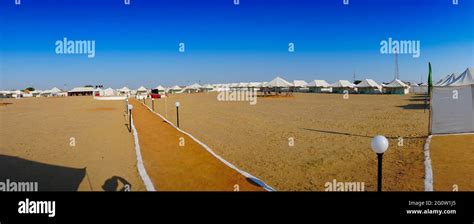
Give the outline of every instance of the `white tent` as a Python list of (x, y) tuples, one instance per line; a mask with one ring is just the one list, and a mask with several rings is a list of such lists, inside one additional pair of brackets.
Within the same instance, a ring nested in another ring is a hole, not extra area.
[(118, 89), (119, 96), (120, 95), (127, 95), (131, 93), (131, 91), (128, 87), (124, 87), (120, 89)]
[(54, 87), (50, 90), (51, 94), (56, 95), (64, 91), (62, 91), (62, 90), (56, 87)]
[(202, 86), (196, 83), (193, 84), (188, 86), (187, 86), (181, 91), (185, 92), (190, 93), (195, 93), (199, 92), (202, 87)]
[(331, 88), (333, 93), (345, 93), (345, 91), (348, 91), (350, 93), (352, 93), (356, 91), (355, 85), (347, 80), (338, 80), (338, 81), (330, 85)]
[(137, 99), (141, 99), (147, 95), (148, 93), (148, 91), (144, 86), (140, 86), (136, 91), (135, 95), (137, 96)]
[(473, 68), (468, 68), (461, 74), (453, 79), (452, 82), (445, 84), (448, 86), (461, 86), (468, 85), (474, 82), (473, 74), (474, 72)]
[(309, 91), (312, 92), (331, 92), (332, 90), (329, 83), (328, 83), (324, 80), (314, 80), (308, 83)]
[(410, 88), (410, 92), (416, 94), (427, 94), (428, 92), (428, 85), (426, 83), (422, 83), (416, 86), (411, 86)]
[(248, 85), (249, 88), (257, 88), (261, 87), (261, 84), (263, 83), (259, 82), (250, 82)]
[(93, 94), (95, 96), (103, 96), (104, 94), (102, 89), (100, 88), (95, 88)]
[(434, 86), (446, 86), (450, 83), (454, 81), (456, 79), (456, 75), (453, 73), (447, 76), (443, 79), (437, 82)]
[(160, 94), (160, 95), (165, 93), (165, 88), (163, 86), (160, 85), (156, 86), (156, 87), (152, 89), (152, 93), (156, 93)]
[(276, 88), (292, 87), (293, 85), (293, 84), (287, 81), (282, 78), (278, 77), (276, 77), (271, 81), (266, 84), (267, 87), (272, 87), (270, 88), (278, 87)]
[(460, 75), (449, 84), (442, 86), (436, 86), (432, 88), (431, 103), (431, 133), (434, 134), (461, 133), (470, 133), (474, 132), (474, 81), (472, 75), (472, 68), (468, 68)]
[(293, 83), (294, 88), (295, 86), (295, 91), (300, 92), (307, 92), (309, 91), (308, 84), (306, 81), (302, 80), (294, 80)]
[(382, 87), (372, 79), (364, 79), (358, 84), (356, 86), (359, 93), (371, 94), (380, 93), (382, 92)]
[(401, 81), (402, 80), (395, 79), (383, 87), (383, 92), (389, 94), (399, 94), (404, 95), (409, 93), (409, 86)]
[(208, 85), (203, 85), (200, 89), (204, 92), (209, 92), (214, 90), (214, 86), (210, 84), (206, 84)]
[(108, 89), (103, 90), (103, 96), (112, 96), (116, 95), (116, 94), (115, 90), (111, 88), (106, 88)]
[(168, 92), (171, 93), (177, 93), (182, 91), (182, 88), (177, 85), (176, 85), (174, 86), (173, 86), (167, 89)]

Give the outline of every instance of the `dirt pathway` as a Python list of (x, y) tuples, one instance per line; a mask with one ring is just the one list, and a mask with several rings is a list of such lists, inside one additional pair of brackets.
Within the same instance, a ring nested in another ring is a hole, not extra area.
[(236, 171), (232, 169), (214, 157), (200, 145), (187, 136), (181, 133), (150, 111), (141, 103), (135, 100), (129, 100), (134, 107), (133, 112), (134, 124), (137, 129), (141, 151), (147, 172), (158, 191), (232, 191), (236, 190), (243, 191), (263, 191), (261, 187), (257, 186)]

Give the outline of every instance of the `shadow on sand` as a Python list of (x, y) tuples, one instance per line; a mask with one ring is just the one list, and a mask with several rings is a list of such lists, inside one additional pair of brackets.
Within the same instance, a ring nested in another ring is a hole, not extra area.
[(408, 105), (398, 106), (399, 107), (405, 109), (410, 109), (408, 110), (415, 109), (415, 110), (419, 109), (423, 110), (424, 109), (428, 109), (428, 104), (406, 104)]
[(131, 191), (132, 185), (127, 181), (123, 178), (118, 176), (113, 176), (105, 181), (102, 187), (103, 190), (106, 191)]
[(6, 183), (8, 179), (8, 182), (36, 182), (38, 187), (37, 191), (77, 191), (79, 186), (86, 174), (86, 168), (79, 169), (53, 165), (31, 161), (17, 157), (2, 155), (0, 155), (0, 182)]

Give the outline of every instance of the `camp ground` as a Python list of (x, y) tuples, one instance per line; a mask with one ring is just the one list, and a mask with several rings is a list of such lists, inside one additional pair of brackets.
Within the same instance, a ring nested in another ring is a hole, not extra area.
[[(391, 146), (386, 157), (384, 171), (387, 176), (384, 180), (384, 189), (397, 191), (450, 190), (454, 186), (461, 190), (474, 190), (473, 182), (463, 177), (470, 174), (472, 156), (473, 126), (473, 88), (472, 67), (462, 72), (448, 75), (429, 87), (428, 83), (395, 79), (384, 82), (368, 78), (359, 81), (337, 80), (331, 84), (324, 80), (295, 80), (290, 82), (281, 75), (269, 80), (248, 81), (210, 84), (173, 85), (145, 84), (134, 87), (124, 86), (117, 88), (99, 85), (64, 89), (54, 88), (47, 90), (2, 90), (0, 113), (2, 120), (1, 145), (4, 170), (15, 168), (19, 164), (29, 164), (11, 175), (4, 172), (0, 177), (14, 179), (30, 178), (36, 171), (57, 170), (69, 175), (50, 178), (37, 174), (39, 190), (69, 190), (92, 191), (125, 190), (139, 191), (182, 190), (223, 191), (324, 190), (324, 182), (335, 175), (336, 179), (353, 178), (364, 180), (366, 190), (375, 190), (374, 175), (374, 160), (367, 148), (373, 136), (384, 132)], [(255, 104), (230, 99), (218, 100), (218, 95), (223, 92), (235, 94), (256, 93)], [(50, 182), (68, 183), (55, 185)]]

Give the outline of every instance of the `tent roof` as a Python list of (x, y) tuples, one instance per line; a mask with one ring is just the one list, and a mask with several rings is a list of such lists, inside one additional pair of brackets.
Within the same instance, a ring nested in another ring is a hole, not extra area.
[(249, 83), (244, 82), (240, 82), (238, 85), (238, 87), (248, 87)]
[(360, 82), (360, 83), (355, 86), (357, 87), (373, 87), (380, 88), (381, 86), (373, 80), (371, 79), (364, 79), (364, 80)]
[(118, 90), (124, 92), (128, 92), (131, 90), (129, 88), (125, 87), (122, 88)]
[(347, 80), (338, 80), (338, 81), (330, 85), (330, 87), (337, 87), (335, 88), (339, 87), (350, 88), (354, 88), (355, 86), (355, 85)]
[(311, 81), (308, 85), (308, 86), (313, 87), (330, 87), (330, 84), (328, 83), (324, 80), (315, 80)]
[(213, 85), (209, 84), (205, 85), (204, 84), (203, 88), (208, 89), (212, 89), (215, 87)]
[(157, 86), (153, 89), (161, 90), (165, 90), (165, 88), (163, 86), (159, 85)]
[(474, 69), (472, 68), (467, 68), (463, 73), (458, 76), (451, 82), (446, 84), (448, 86), (458, 86), (469, 85), (474, 84), (474, 80), (473, 75)]
[(442, 78), (442, 82), (441, 80), (436, 84), (434, 85), (437, 86), (445, 86), (452, 82), (456, 79), (456, 75), (453, 73), (447, 76), (443, 79)]
[(294, 86), (297, 87), (307, 87), (308, 85), (308, 83), (306, 81), (302, 80), (294, 80), (293, 83)]
[(169, 89), (174, 90), (181, 90), (182, 88), (177, 85), (174, 86)]
[(85, 92), (94, 91), (94, 88), (92, 87), (76, 87), (74, 88), (67, 92)]
[(147, 91), (147, 90), (144, 86), (140, 86), (137, 90), (138, 91)]
[(188, 89), (197, 89), (202, 88), (202, 86), (196, 83), (195, 83), (191, 85), (186, 87)]
[(280, 77), (276, 77), (276, 78), (266, 84), (269, 87), (288, 87), (293, 86), (293, 84), (287, 81)]
[(261, 82), (250, 82), (248, 86), (249, 87), (260, 87), (261, 86)]
[(48, 91), (52, 92), (56, 92), (54, 93), (62, 92), (62, 90), (56, 87), (54, 87), (50, 90)]
[(395, 79), (386, 85), (385, 86), (385, 87), (392, 88), (408, 87), (408, 85), (407, 85), (400, 80), (399, 79)]

